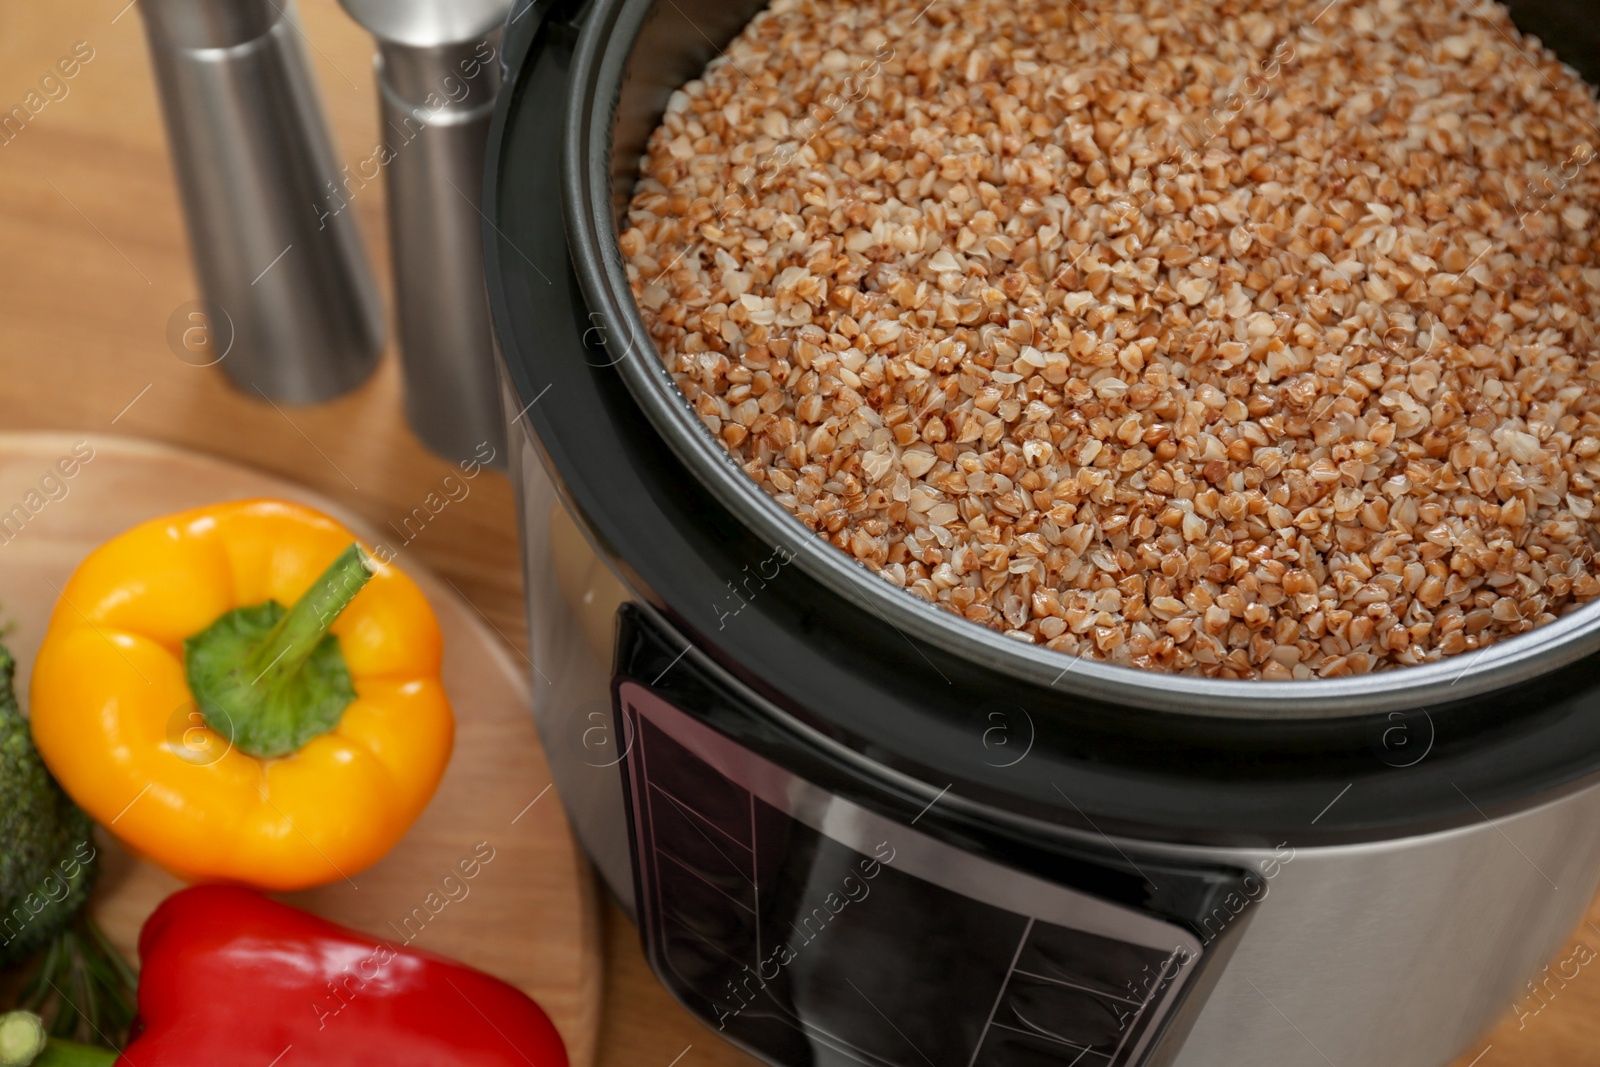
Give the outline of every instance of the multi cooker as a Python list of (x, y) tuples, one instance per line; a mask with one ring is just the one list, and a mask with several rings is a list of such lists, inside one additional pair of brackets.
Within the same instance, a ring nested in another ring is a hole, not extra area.
[[(697, 74), (761, 7), (759, 0), (599, 0), (514, 6), (504, 37), (505, 85), (491, 135), (484, 200), (487, 268), (524, 546), (534, 707), (555, 779), (579, 837), (610, 891), (636, 921), (652, 968), (672, 994), (719, 1035), (771, 1064), (960, 1067), (1047, 1064), (1431, 1067), (1462, 1053), (1501, 1014), (1527, 1011), (1544, 966), (1581, 918), (1600, 877), (1600, 603), (1474, 654), (1369, 676), (1300, 682), (1230, 681), (1140, 672), (1009, 640), (910, 597), (819, 540), (742, 473), (693, 415), (661, 363), (630, 294), (616, 238), (643, 148), (672, 91)], [(1517, 3), (1513, 14), (1595, 81), (1600, 32), (1577, 4)]]

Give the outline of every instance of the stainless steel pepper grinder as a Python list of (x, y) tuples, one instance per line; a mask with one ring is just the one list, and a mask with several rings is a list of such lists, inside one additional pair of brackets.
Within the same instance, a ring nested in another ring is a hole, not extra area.
[(207, 301), (224, 371), (242, 389), (295, 404), (323, 400), (352, 389), (372, 372), (383, 344), (383, 310), (351, 211), (330, 207), (339, 168), (305, 59), (290, 0), (143, 0), (141, 4), (202, 293)]
[(483, 268), (481, 194), (488, 130), (500, 80), (499, 39), (511, 0), (339, 0), (348, 13), (377, 39), (375, 64), (380, 91), (380, 141), (370, 159), (358, 163), (359, 177), (370, 181), (380, 169), (386, 173), (392, 261), (408, 420), (419, 437), (435, 452), (457, 461), (473, 457), (486, 442), (502, 455), (504, 434)]

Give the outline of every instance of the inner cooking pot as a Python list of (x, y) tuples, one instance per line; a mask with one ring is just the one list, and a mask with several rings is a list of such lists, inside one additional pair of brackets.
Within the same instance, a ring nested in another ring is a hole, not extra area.
[[(1347, 842), (1468, 824), (1580, 788), (1600, 774), (1600, 604), (1532, 632), (1440, 663), (1344, 679), (1297, 682), (1225, 681), (1127, 669), (1023, 644), (954, 617), (894, 587), (815, 536), (740, 471), (696, 419), (659, 359), (627, 284), (616, 235), (645, 144), (672, 92), (697, 75), (762, 5), (756, 0), (726, 6), (702, 0), (564, 0), (513, 11), (503, 51), (508, 74), (491, 140), (484, 199), (488, 284), (508, 387), (507, 417), (522, 503), (531, 603), (559, 594), (547, 555), (552, 525), (562, 523), (622, 580), (625, 596), (667, 633), (660, 664), (635, 663), (633, 676), (673, 683), (683, 663), (725, 673), (778, 732), (796, 733), (896, 778), (913, 812), (944, 794), (928, 822), (975, 802), (1041, 823), (1200, 843)], [(1527, 27), (1549, 35), (1578, 67), (1600, 72), (1600, 29), (1572, 2), (1517, 5)], [(590, 690), (570, 697), (545, 689), (541, 715), (571, 723), (572, 737), (547, 738), (547, 748), (582, 745), (604, 712)], [(777, 547), (796, 553), (725, 628), (712, 605)], [(577, 653), (563, 633), (534, 625), (534, 660), (555, 676)], [(707, 719), (732, 732), (713, 692), (698, 691)], [(594, 675), (627, 667), (626, 648), (593, 664)], [(771, 738), (739, 732), (740, 741), (758, 748)]]
[[(575, 59), (566, 130), (564, 181), (568, 237), (584, 294), (604, 327), (617, 371), (660, 436), (718, 500), (767, 542), (797, 548), (795, 565), (839, 596), (870, 606), (889, 625), (947, 655), (968, 659), (1017, 679), (1057, 685), (1067, 671), (1073, 691), (1177, 712), (1246, 717), (1305, 717), (1361, 715), (1436, 704), (1505, 688), (1569, 664), (1600, 649), (1600, 600), (1544, 626), (1479, 650), (1423, 665), (1342, 678), (1283, 682), (1222, 680), (1141, 670), (1068, 655), (1012, 639), (949, 614), (892, 585), (817, 537), (741, 471), (693, 413), (657, 354), (628, 285), (617, 237), (648, 137), (659, 124), (670, 93), (694, 78), (765, 4), (757, 0), (713, 4), (704, 0), (601, 0), (586, 14), (586, 32)], [(1547, 33), (1565, 59), (1594, 74), (1597, 49), (1592, 19), (1580, 19), (1578, 3), (1521, 1), (1510, 5), (1530, 31)]]

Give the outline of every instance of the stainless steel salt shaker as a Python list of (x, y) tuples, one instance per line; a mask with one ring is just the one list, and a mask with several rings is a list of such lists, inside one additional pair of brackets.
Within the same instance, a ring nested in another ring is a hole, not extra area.
[(491, 115), (500, 80), (499, 39), (511, 0), (339, 0), (348, 13), (377, 38), (375, 67), (380, 88), (380, 139), (371, 157), (358, 163), (360, 178), (371, 181), (380, 169), (386, 175), (393, 272), (408, 421), (420, 438), (438, 454), (461, 461), (475, 455), (486, 441), (500, 454), (504, 436), (483, 268), (481, 198), (482, 170)]
[(351, 211), (331, 211), (325, 205), (340, 171), (310, 76), (290, 0), (141, 0), (143, 14), (186, 215), (197, 273), (220, 346), (228, 338), (220, 366), (239, 387), (278, 400), (299, 403), (323, 400), (352, 389), (371, 373), (382, 350), (384, 327), (382, 306)]

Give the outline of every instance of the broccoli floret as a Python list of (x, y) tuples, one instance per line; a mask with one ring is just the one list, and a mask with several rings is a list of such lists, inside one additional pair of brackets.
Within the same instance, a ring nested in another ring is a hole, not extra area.
[(85, 901), (95, 871), (90, 821), (55, 782), (36, 750), (13, 691), (15, 662), (9, 652), (0, 646), (0, 967), (22, 960), (62, 932)]
[[(90, 821), (53, 779), (33, 744), (27, 721), (22, 717), (13, 690), (15, 663), (8, 651), (0, 645), (0, 968), (25, 962), (27, 977), (14, 1006), (40, 1015), (50, 1036), (121, 1047), (135, 1014), (135, 975), (83, 908), (97, 870)], [(75, 1001), (62, 991), (72, 989)]]

